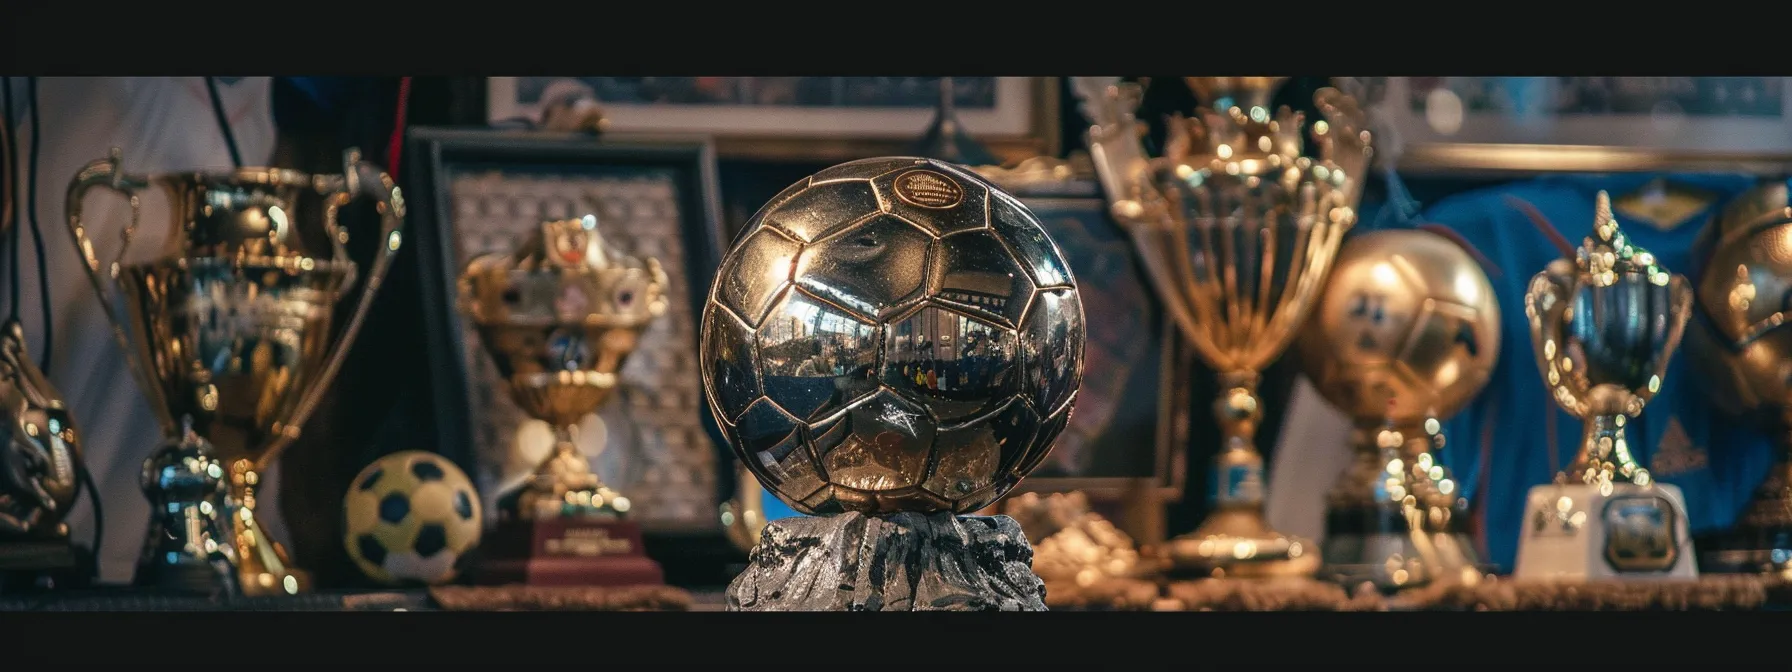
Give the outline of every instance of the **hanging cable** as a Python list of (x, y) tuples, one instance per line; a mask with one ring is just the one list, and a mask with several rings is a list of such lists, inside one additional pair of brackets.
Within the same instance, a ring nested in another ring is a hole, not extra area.
[(216, 120), (222, 132), (233, 166), (239, 169), (243, 167), (243, 162), (230, 125), (229, 118), (218, 90), (215, 78), (207, 76), (204, 80)]
[(41, 349), (39, 368), (47, 377), (49, 373), (54, 342), (52, 308), (52, 300), (44, 241), (37, 214), (37, 179), (39, 171), (40, 128), (41, 124), (38, 106), (38, 77), (27, 77), (27, 99), (29, 120), (31, 125), (26, 199), (37, 265), (43, 338)]
[(21, 286), (19, 250), (21, 246), (20, 231), (20, 205), (17, 196), (19, 189), (18, 165), (15, 137), (17, 127), (13, 113), (11, 77), (0, 78), (0, 87), (3, 91), (4, 115), (8, 141), (5, 148), (7, 187), (6, 218), (13, 226), (6, 230), (6, 261), (9, 280), (8, 291), (8, 320), (19, 320), (21, 307)]
[(395, 181), (398, 177), (399, 165), (403, 145), (409, 96), (411, 87), (412, 77), (402, 77), (399, 84), (394, 130), (390, 136), (387, 155), (387, 172)]

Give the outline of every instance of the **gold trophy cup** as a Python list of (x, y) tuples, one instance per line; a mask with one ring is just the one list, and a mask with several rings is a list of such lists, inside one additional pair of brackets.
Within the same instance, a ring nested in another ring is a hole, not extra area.
[(514, 252), (483, 255), (470, 261), (460, 280), (461, 304), (520, 410), (552, 426), (557, 441), (550, 454), (523, 485), (501, 500), (499, 526), (489, 541), (493, 556), (480, 576), (482, 582), (522, 582), (545, 585), (656, 584), (663, 580), (660, 568), (642, 553), (639, 528), (626, 520), (631, 501), (602, 482), (577, 444), (578, 422), (601, 406), (617, 387), (620, 369), (647, 327), (667, 309), (667, 278), (657, 259), (627, 257), (605, 244), (593, 215), (584, 218), (545, 222)]
[(1697, 574), (1683, 496), (1675, 485), (1658, 483), (1632, 457), (1623, 430), (1660, 388), (1671, 356), (1681, 340), (1694, 294), (1686, 279), (1659, 266), (1652, 254), (1630, 243), (1613, 215), (1609, 195), (1598, 193), (1593, 235), (1585, 239), (1574, 260), (1558, 260), (1534, 277), (1526, 293), (1526, 306), (1538, 368), (1557, 404), (1584, 421), (1583, 442), (1572, 464), (1552, 484), (1533, 487), (1528, 496), (1514, 576), (1529, 579), (1693, 579)]
[(1779, 455), (1732, 530), (1699, 542), (1702, 572), (1771, 573), (1792, 578), (1792, 205), (1786, 179), (1767, 182), (1736, 202), (1700, 236), (1706, 262), (1697, 282), (1697, 304), (1705, 322), (1688, 329), (1687, 346), (1718, 403), (1730, 409), (1755, 415), (1776, 438)]
[(1108, 88), (1087, 139), (1114, 217), (1127, 228), (1166, 310), (1203, 359), (1219, 371), (1224, 392), (1215, 406), (1224, 440), (1212, 491), (1216, 511), (1195, 531), (1172, 540), (1166, 547), (1177, 569), (1218, 576), (1311, 575), (1319, 566), (1319, 549), (1311, 543), (1272, 531), (1263, 518), (1263, 460), (1253, 443), (1260, 412), (1256, 387), (1260, 370), (1282, 354), (1310, 313), (1345, 233), (1354, 223), (1363, 174), (1371, 154), (1365, 117), (1351, 98), (1329, 87), (1314, 97), (1326, 119), (1313, 123), (1310, 130), (1318, 146), (1318, 157), (1303, 156), (1303, 115), (1288, 110), (1272, 111), (1268, 102), (1283, 78), (1262, 77), (1186, 79), (1211, 107), (1192, 119), (1172, 119), (1164, 157), (1148, 159), (1140, 142), (1144, 129), (1132, 115), (1141, 97), (1137, 85), (1123, 84)]
[(1476, 580), (1480, 575), (1472, 538), (1463, 527), (1466, 502), (1432, 451), (1443, 439), (1438, 421), (1462, 409), (1487, 382), (1500, 350), (1500, 311), (1490, 283), (1474, 258), (1453, 240), (1425, 230), (1386, 230), (1357, 235), (1342, 247), (1312, 322), (1296, 341), (1303, 368), (1318, 393), (1354, 421), (1351, 443), (1356, 455), (1328, 495), (1322, 576), (1353, 588), (1366, 580), (1387, 591), (1421, 585), (1437, 580)]
[[(138, 584), (199, 591), (240, 590), (245, 596), (306, 591), (307, 573), (290, 566), (285, 549), (267, 536), (256, 517), (256, 492), (261, 474), (297, 437), (343, 361), (401, 241), (404, 203), (390, 177), (349, 150), (342, 175), (314, 175), (274, 168), (244, 168), (228, 172), (135, 176), (121, 171), (118, 151), (86, 165), (68, 186), (67, 208), (69, 229), (139, 385), (159, 417), (167, 442), (146, 461), (143, 486), (154, 507), (153, 522), (136, 575)], [(357, 266), (344, 249), (350, 232), (338, 225), (338, 209), (363, 196), (374, 201), (381, 218), (379, 253), (365, 279), (349, 322), (334, 331), (334, 307), (357, 278)], [(96, 186), (124, 192), (134, 213), (115, 258), (102, 261), (81, 219), (85, 195)], [(126, 259), (140, 220), (139, 192), (152, 187), (167, 191), (171, 208), (166, 246), (146, 262)], [(313, 193), (324, 197), (323, 217), (302, 217), (301, 197)], [(218, 519), (228, 519), (227, 534)]]

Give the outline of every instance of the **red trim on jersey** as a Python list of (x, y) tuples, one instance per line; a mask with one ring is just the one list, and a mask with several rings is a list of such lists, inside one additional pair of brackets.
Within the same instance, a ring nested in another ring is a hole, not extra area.
[(389, 140), (386, 159), (388, 173), (395, 181), (398, 175), (406, 123), (407, 107), (412, 77), (401, 77), (399, 85), (394, 128)]

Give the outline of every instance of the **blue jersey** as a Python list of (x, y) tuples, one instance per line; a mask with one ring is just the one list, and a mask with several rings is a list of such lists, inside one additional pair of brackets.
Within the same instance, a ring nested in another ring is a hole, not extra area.
[[(1756, 184), (1749, 176), (1702, 174), (1673, 175), (1623, 174), (1550, 176), (1467, 192), (1444, 199), (1424, 210), (1417, 223), (1439, 224), (1461, 235), (1495, 267), (1487, 270), (1502, 310), (1501, 353), (1488, 387), (1465, 409), (1444, 422), (1447, 442), (1439, 457), (1451, 469), (1482, 516), (1489, 560), (1509, 569), (1514, 560), (1528, 489), (1552, 480), (1579, 449), (1582, 423), (1562, 410), (1547, 393), (1535, 361), (1523, 299), (1530, 278), (1562, 253), (1508, 197), (1527, 201), (1575, 247), (1592, 231), (1596, 193), (1605, 189), (1615, 201), (1660, 177), (1715, 194), (1715, 204), (1678, 222), (1649, 224), (1616, 214), (1621, 226), (1635, 243), (1653, 252), (1667, 270), (1691, 276), (1694, 265), (1692, 246), (1701, 229), (1730, 199)], [(1769, 437), (1752, 426), (1732, 420), (1708, 402), (1683, 351), (1673, 357), (1660, 392), (1625, 429), (1633, 455), (1659, 480), (1681, 487), (1687, 501), (1689, 522), (1694, 533), (1727, 529), (1743, 509), (1775, 458)]]

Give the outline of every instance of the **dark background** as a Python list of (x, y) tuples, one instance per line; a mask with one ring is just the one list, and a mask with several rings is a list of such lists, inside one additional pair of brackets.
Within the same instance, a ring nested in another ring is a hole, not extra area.
[[(341, 548), (340, 504), (347, 484), (362, 467), (383, 454), (408, 449), (426, 449), (436, 421), (429, 394), (432, 381), (423, 343), (423, 302), (440, 298), (423, 295), (414, 245), (399, 254), (338, 379), (305, 430), (296, 449), (287, 451), (282, 461), (282, 508), (286, 518), (319, 523), (290, 526), (296, 564), (311, 569), (321, 586), (353, 585), (363, 580)], [(339, 172), (343, 148), (360, 147), (368, 160), (394, 166), (387, 151), (396, 122), (400, 78), (276, 78), (274, 100), (280, 139), (277, 162), (286, 167), (319, 172)], [(1185, 497), (1166, 511), (1171, 536), (1194, 529), (1208, 511), (1208, 479), (1219, 433), (1210, 407), (1217, 392), (1213, 372), (1201, 366), (1193, 373)], [(772, 162), (722, 158), (718, 165), (724, 223), (730, 237), (764, 202), (793, 183), (834, 162)], [(487, 120), (484, 78), (464, 77), (413, 77), (405, 117), (406, 126), (484, 126)], [(701, 548), (691, 548), (689, 540), (648, 540), (649, 551), (666, 566), (669, 582), (690, 584), (726, 582), (724, 564), (716, 559), (737, 554), (719, 535)], [(1191, 113), (1199, 102), (1180, 77), (1152, 77), (1138, 116), (1150, 123), (1152, 150), (1164, 140), (1164, 119), (1174, 112)], [(1265, 414), (1257, 443), (1270, 463), (1296, 370), (1286, 356), (1265, 370), (1261, 390)], [(1089, 125), (1077, 108), (1077, 100), (1066, 84), (1060, 93), (1061, 145), (1066, 153), (1083, 148), (1082, 132)], [(1295, 77), (1284, 86), (1273, 102), (1315, 115), (1312, 93), (1329, 83), (1329, 77)], [(1421, 204), (1492, 181), (1409, 178), (1404, 186)], [(1385, 199), (1385, 183), (1374, 177), (1367, 186), (1360, 215), (1371, 222)], [(371, 260), (373, 235), (351, 239), (351, 252), (361, 264)], [(735, 492), (733, 468), (718, 469), (719, 500)], [(371, 224), (366, 213), (344, 211), (344, 224), (354, 231)], [(400, 157), (394, 172), (400, 183), (408, 157)], [(411, 221), (408, 226), (429, 226), (429, 222)]]

